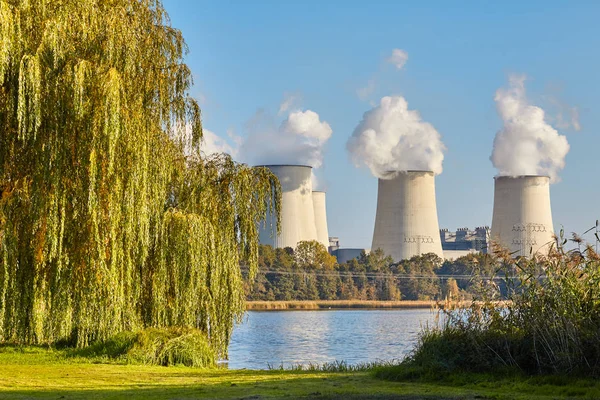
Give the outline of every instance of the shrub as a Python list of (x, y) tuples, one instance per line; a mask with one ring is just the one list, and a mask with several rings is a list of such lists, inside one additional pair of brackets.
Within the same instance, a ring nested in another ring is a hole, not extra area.
[[(600, 257), (591, 246), (585, 245), (575, 234), (572, 240), (578, 245), (577, 249), (566, 251), (564, 246), (567, 242), (562, 235), (547, 257), (513, 259), (507, 251), (495, 253), (495, 258), (498, 274), (493, 284), (486, 285), (481, 295), (482, 301), (474, 302), (466, 309), (444, 310), (445, 321), (441, 328), (428, 329), (422, 332), (419, 343), (409, 358), (403, 362), (403, 367), (439, 373), (454, 371), (488, 372), (511, 368), (530, 374), (545, 373), (568, 373), (595, 376), (600, 375)], [(508, 301), (498, 302), (499, 289), (501, 285), (507, 289)]]
[[(126, 360), (128, 351), (133, 347), (138, 335), (134, 332), (122, 332), (103, 341), (98, 341), (84, 348), (72, 350), (70, 353), (72, 356), (76, 356), (88, 358), (111, 359), (118, 360)], [(68, 347), (69, 343), (58, 345), (57, 347)]]
[(152, 328), (140, 332), (133, 346), (128, 353), (129, 357), (133, 360), (149, 364), (167, 366), (181, 364), (188, 366), (199, 367), (203, 367), (214, 366), (216, 362), (216, 356), (210, 345), (208, 340), (205, 334), (199, 330), (179, 328), (157, 329)]
[(206, 335), (200, 330), (188, 328), (166, 328), (162, 329), (151, 328), (137, 332), (123, 332), (112, 337), (107, 340), (98, 342), (82, 349), (73, 350), (70, 355), (89, 358), (116, 360), (127, 362), (166, 366), (181, 365), (193, 367), (210, 367), (216, 364), (216, 355)]

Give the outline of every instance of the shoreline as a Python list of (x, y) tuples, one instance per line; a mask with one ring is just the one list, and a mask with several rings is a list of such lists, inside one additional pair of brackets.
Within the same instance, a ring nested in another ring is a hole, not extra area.
[(246, 301), (246, 311), (281, 311), (292, 310), (296, 311), (301, 310), (315, 310), (358, 309), (442, 309), (448, 307), (463, 307), (468, 306), (473, 303), (470, 301), (458, 301), (448, 302), (431, 300), (426, 301), (412, 300), (390, 301), (364, 300), (292, 300), (288, 301)]

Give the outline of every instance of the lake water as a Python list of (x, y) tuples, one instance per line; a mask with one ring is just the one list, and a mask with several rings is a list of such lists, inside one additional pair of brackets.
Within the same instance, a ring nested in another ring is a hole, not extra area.
[(421, 328), (426, 325), (432, 326), (436, 320), (436, 312), (428, 309), (415, 310), (330, 310), (308, 311), (249, 311), (244, 318), (244, 322), (235, 328), (229, 350), (229, 369), (267, 369), (269, 365), (277, 368), (282, 364), (286, 367), (297, 364), (320, 363), (342, 361), (353, 364), (383, 360), (401, 360), (413, 348)]

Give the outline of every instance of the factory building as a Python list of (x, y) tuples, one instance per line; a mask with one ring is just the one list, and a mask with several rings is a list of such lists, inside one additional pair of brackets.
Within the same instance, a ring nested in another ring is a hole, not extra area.
[(336, 257), (338, 263), (340, 264), (345, 263), (353, 259), (358, 259), (363, 252), (368, 253), (367, 249), (359, 248), (340, 248), (331, 253)]
[(340, 242), (339, 237), (329, 237), (329, 253), (334, 256), (335, 256), (339, 264), (345, 263), (353, 259), (358, 259), (362, 252), (369, 253), (369, 249), (359, 248), (340, 248)]
[(333, 252), (340, 248), (340, 242), (339, 237), (329, 237), (329, 243), (328, 250), (330, 254), (333, 254)]
[(490, 229), (488, 226), (476, 227), (474, 231), (467, 228), (460, 228), (453, 232), (452, 232), (447, 229), (440, 229), (440, 238), (443, 250), (472, 250), (476, 252), (481, 252), (486, 253), (490, 235)]
[(471, 230), (467, 228), (460, 228), (453, 232), (452, 232), (447, 229), (440, 229), (440, 238), (445, 259), (452, 260), (471, 253), (475, 253), (479, 252), (486, 253), (488, 252), (488, 246), (490, 238), (490, 228), (487, 226), (481, 226)]
[(378, 194), (375, 227), (373, 236), (372, 249), (381, 249), (396, 261), (427, 253), (434, 253), (443, 258), (443, 253), (439, 233), (435, 191), (435, 182), (434, 173), (430, 171), (402, 171), (404, 172), (390, 172), (388, 179), (379, 179), (378, 186)]
[(281, 214), (281, 232), (276, 235), (276, 217), (269, 211), (265, 223), (261, 224), (259, 233), (260, 243), (270, 245), (275, 248), (281, 248), (288, 247), (295, 248), (300, 241), (318, 241), (328, 248), (329, 244), (328, 230), (326, 216), (326, 207), (325, 192), (313, 192), (312, 183), (312, 167), (300, 165), (264, 165), (277, 176), (280, 182), (282, 191)]
[(491, 237), (492, 242), (503, 246), (516, 256), (523, 256), (527, 257), (537, 254), (546, 255), (554, 242), (554, 232), (551, 209), (549, 184), (550, 180), (548, 176), (538, 176), (530, 175), (513, 177), (505, 176), (499, 176), (495, 178), (495, 185)]

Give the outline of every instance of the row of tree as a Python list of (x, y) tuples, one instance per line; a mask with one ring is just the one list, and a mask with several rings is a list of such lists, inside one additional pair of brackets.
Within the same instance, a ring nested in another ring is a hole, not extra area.
[(435, 254), (426, 254), (396, 263), (379, 249), (367, 254), (363, 252), (360, 256), (345, 263), (338, 264), (336, 258), (328, 253), (322, 244), (315, 241), (300, 242), (296, 249), (288, 248), (275, 249), (267, 245), (261, 245), (259, 251), (259, 271), (255, 281), (246, 283), (247, 300), (436, 300), (451, 299), (456, 300), (477, 298), (486, 287), (496, 287), (501, 281), (494, 278), (496, 271), (494, 260), (488, 255), (480, 253), (470, 254), (453, 261), (444, 261)]

